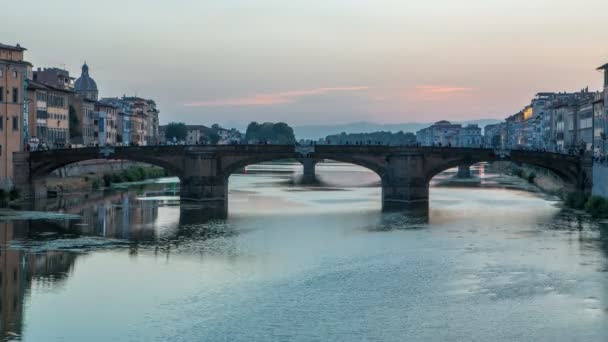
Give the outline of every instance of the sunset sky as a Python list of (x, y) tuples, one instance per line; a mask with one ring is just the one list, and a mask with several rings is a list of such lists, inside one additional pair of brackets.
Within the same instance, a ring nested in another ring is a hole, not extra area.
[(576, 2), (561, 0), (318, 0), (106, 0), (102, 1), (72, 0), (35, 1), (12, 1), (0, 27), (0, 43), (25, 45), (27, 59), (37, 67), (64, 66), (77, 78), (80, 73), (80, 66), (86, 60), (103, 96), (138, 95), (155, 99), (161, 111), (161, 122), (182, 121), (201, 124), (280, 120), (293, 124), (341, 123), (359, 121), (387, 123), (488, 118), (502, 118), (519, 110), (539, 91), (574, 91), (588, 86), (593, 90), (599, 89), (603, 79), (595, 68), (608, 61), (608, 0), (583, 0)]

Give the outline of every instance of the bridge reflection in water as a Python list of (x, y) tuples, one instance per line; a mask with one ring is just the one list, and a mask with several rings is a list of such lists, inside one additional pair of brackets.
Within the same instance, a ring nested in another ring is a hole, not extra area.
[[(131, 257), (141, 253), (155, 253), (166, 256), (174, 252), (179, 245), (233, 236), (243, 233), (231, 225), (230, 220), (221, 220), (224, 215), (222, 206), (216, 212), (203, 204), (192, 202), (180, 203), (179, 198), (174, 196), (146, 196), (162, 194), (165, 185), (152, 185), (141, 191), (98, 192), (80, 195), (61, 196), (55, 199), (37, 200), (31, 209), (77, 215), (82, 218), (76, 219), (69, 216), (61, 216), (50, 218), (33, 213), (24, 213), (12, 220), (0, 222), (0, 300), (0, 339), (20, 335), (23, 328), (24, 305), (30, 288), (41, 285), (51, 287), (60, 286), (72, 274), (77, 257), (99, 249), (110, 248), (127, 248)], [(397, 229), (426, 229), (431, 216), (427, 205), (417, 209), (395, 213), (354, 213), (336, 218), (341, 221), (352, 220), (345, 226), (356, 226), (355, 222), (359, 222), (364, 230), (375, 232)], [(602, 239), (589, 243), (604, 243), (603, 250), (608, 250), (606, 246), (608, 227), (604, 227)], [(203, 249), (195, 250), (201, 254), (214, 252)], [(293, 219), (306, 220), (306, 214)], [(235, 216), (234, 220), (251, 218)]]

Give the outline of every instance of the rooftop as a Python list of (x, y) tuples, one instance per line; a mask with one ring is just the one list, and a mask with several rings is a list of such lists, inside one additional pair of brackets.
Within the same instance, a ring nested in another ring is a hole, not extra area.
[(20, 44), (16, 44), (15, 46), (9, 45), (4, 44), (0, 43), (0, 49), (4, 49), (16, 51), (23, 51), (27, 49), (22, 47), (21, 48)]
[(74, 91), (69, 90), (62, 88), (57, 87), (46, 84), (41, 83), (33, 80), (28, 80), (27, 83), (27, 87), (28, 89), (37, 90), (47, 90), (58, 91), (66, 93), (74, 93)]
[(606, 70), (604, 71), (608, 70), (608, 63), (605, 64), (597, 68), (596, 70)]

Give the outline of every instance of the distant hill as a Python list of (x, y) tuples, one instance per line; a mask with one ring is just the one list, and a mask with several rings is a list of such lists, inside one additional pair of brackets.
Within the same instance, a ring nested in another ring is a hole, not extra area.
[[(380, 124), (369, 122), (357, 122), (353, 123), (328, 125), (311, 125), (297, 126), (293, 127), (296, 139), (311, 139), (315, 140), (334, 134), (339, 134), (343, 132), (348, 133), (368, 133), (382, 131), (396, 132), (401, 131), (405, 133), (409, 132), (414, 133), (423, 128), (430, 126), (433, 123), (412, 123), (390, 124)], [(459, 121), (454, 121), (454, 123), (459, 123), (464, 125), (471, 124), (476, 124), (483, 128), (489, 124), (494, 124), (502, 121), (497, 119), (479, 119), (481, 120)]]

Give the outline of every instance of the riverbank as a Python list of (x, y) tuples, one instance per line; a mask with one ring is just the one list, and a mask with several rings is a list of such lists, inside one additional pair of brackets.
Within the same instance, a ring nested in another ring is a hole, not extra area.
[(167, 172), (162, 168), (151, 166), (131, 165), (125, 168), (117, 168), (111, 172), (87, 174), (62, 177), (54, 176), (47, 178), (47, 186), (49, 193), (54, 195), (63, 193), (78, 192), (97, 190), (103, 188), (108, 188), (115, 184), (122, 183), (143, 181), (149, 179), (159, 178), (168, 176)]
[(493, 171), (519, 177), (538, 188), (542, 191), (549, 194), (559, 196), (566, 207), (577, 210), (584, 210), (595, 218), (608, 218), (608, 199), (597, 195), (580, 191), (567, 191), (564, 182), (552, 173), (543, 169), (528, 165), (520, 166), (507, 162), (495, 162), (490, 167)]

